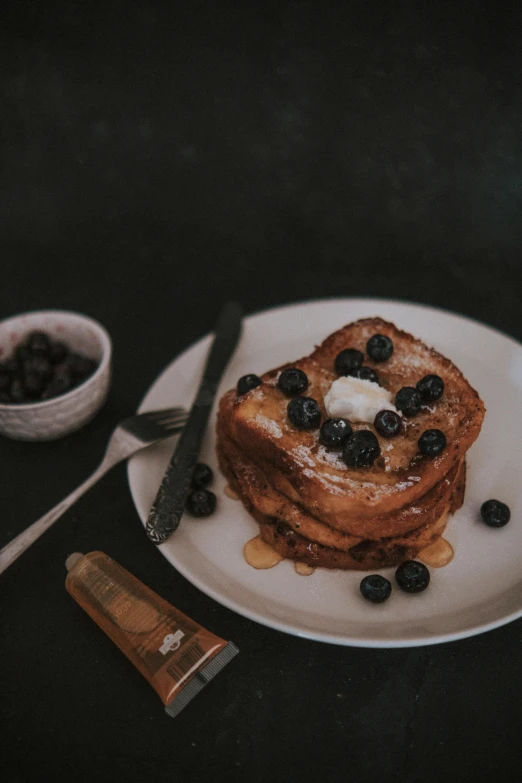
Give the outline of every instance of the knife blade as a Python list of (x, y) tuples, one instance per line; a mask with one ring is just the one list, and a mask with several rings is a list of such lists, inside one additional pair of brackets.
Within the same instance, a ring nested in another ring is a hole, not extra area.
[(207, 360), (202, 379), (188, 418), (165, 473), (148, 517), (146, 528), (146, 532), (150, 540), (157, 544), (165, 542), (178, 527), (191, 486), (193, 471), (198, 460), (201, 444), (206, 428), (219, 382), (238, 342), (241, 332), (243, 311), (238, 302), (228, 302), (220, 312), (215, 329), (215, 336)]

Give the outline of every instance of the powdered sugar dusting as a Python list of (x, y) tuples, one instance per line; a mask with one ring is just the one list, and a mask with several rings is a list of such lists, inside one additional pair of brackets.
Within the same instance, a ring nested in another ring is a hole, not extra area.
[(331, 451), (322, 446), (320, 446), (317, 452), (317, 457), (318, 461), (326, 464), (335, 468), (339, 470), (347, 470), (347, 464), (343, 461), (339, 452)]
[(311, 467), (315, 467), (315, 463), (311, 456), (311, 452), (310, 448), (303, 445), (299, 445), (292, 450), (292, 453), (296, 459), (301, 465), (305, 464)]
[(277, 422), (267, 417), (260, 414), (257, 414), (255, 418), (256, 423), (263, 429), (269, 432), (273, 437), (278, 438), (283, 437), (283, 433)]
[(401, 358), (403, 366), (419, 368), (425, 366), (426, 362), (425, 357), (419, 356), (415, 356), (414, 354), (408, 355), (408, 354), (402, 357)]
[(265, 393), (261, 385), (247, 392), (248, 399), (251, 401), (254, 400), (259, 401), (263, 398)]
[[(321, 445), (315, 453), (316, 459), (314, 462), (312, 449), (307, 446), (301, 445), (292, 450), (292, 454), (302, 469), (303, 475), (318, 482), (330, 492), (337, 495), (342, 495), (354, 491), (358, 491), (362, 488), (366, 491), (371, 493), (373, 498), (384, 495), (391, 495), (405, 490), (413, 486), (415, 482), (420, 481), (420, 476), (410, 476), (405, 480), (396, 483), (375, 485), (372, 481), (361, 481), (349, 475), (349, 471), (339, 452), (331, 451)], [(344, 473), (344, 475), (338, 475), (328, 472), (324, 473), (321, 464)], [(385, 471), (391, 469), (386, 465)], [(389, 458), (385, 457), (385, 461)]]
[[(397, 482), (394, 486), (394, 488), (399, 491), (401, 491), (413, 486), (414, 481), (412, 480), (407, 480), (409, 481)], [(418, 477), (417, 480), (420, 480), (420, 477)]]
[(382, 484), (376, 485), (372, 482), (356, 480), (347, 475), (343, 476), (338, 476), (331, 474), (323, 474), (320, 470), (314, 469), (310, 466), (302, 469), (303, 475), (318, 482), (322, 486), (329, 492), (334, 495), (345, 496), (351, 492), (358, 492), (364, 490), (372, 501), (377, 501), (379, 497), (394, 495), (397, 493), (401, 493), (412, 486), (415, 480), (419, 480), (419, 477), (409, 477), (414, 480), (403, 481), (393, 484)]
[(342, 488), (334, 486), (328, 481), (326, 481), (322, 475), (314, 470), (308, 468), (303, 469), (303, 474), (308, 477), (313, 479), (317, 479), (323, 485), (327, 487), (329, 492), (333, 494), (341, 495), (345, 495), (345, 490)]
[(430, 356), (426, 354), (426, 350), (424, 345), (414, 343), (409, 346), (407, 353), (401, 354), (400, 359), (401, 365), (405, 367), (409, 367), (417, 369), (423, 368), (425, 369), (429, 367), (432, 360)]

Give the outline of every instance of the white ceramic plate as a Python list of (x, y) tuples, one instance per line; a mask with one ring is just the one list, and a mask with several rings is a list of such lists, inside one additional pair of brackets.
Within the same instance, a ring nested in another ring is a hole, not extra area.
[[(258, 374), (307, 353), (333, 331), (360, 317), (381, 316), (410, 332), (452, 359), (482, 396), (488, 412), (479, 438), (468, 454), (468, 475), (465, 504), (451, 519), (445, 535), (456, 551), (453, 561), (442, 569), (431, 569), (432, 581), (427, 592), (410, 596), (395, 588), (386, 604), (372, 606), (358, 593), (362, 573), (319, 569), (310, 577), (296, 575), (293, 563), (285, 560), (273, 569), (257, 571), (246, 563), (242, 554), (244, 543), (259, 531), (240, 503), (224, 495), (225, 481), (218, 469), (215, 454), (215, 407), (200, 458), (212, 466), (216, 477), (212, 488), (218, 496), (218, 511), (204, 521), (185, 517), (175, 535), (159, 549), (179, 572), (210, 597), (240, 614), (265, 625), (295, 635), (336, 644), (369, 647), (395, 647), (431, 644), (467, 637), (500, 626), (522, 616), (522, 502), (520, 460), (522, 441), (522, 344), (486, 326), (451, 313), (422, 306), (388, 300), (348, 299), (315, 301), (269, 310), (245, 319), (243, 336), (221, 384), (219, 395), (235, 385), (239, 377), (252, 371)], [(158, 378), (145, 397), (140, 410), (192, 404), (211, 339), (209, 335), (180, 355)], [(128, 472), (132, 498), (144, 523), (172, 451), (172, 440), (136, 455), (129, 463)], [(477, 519), (480, 503), (489, 498), (501, 499), (511, 507), (512, 521), (503, 529), (490, 529)], [(393, 568), (382, 571), (393, 583)]]

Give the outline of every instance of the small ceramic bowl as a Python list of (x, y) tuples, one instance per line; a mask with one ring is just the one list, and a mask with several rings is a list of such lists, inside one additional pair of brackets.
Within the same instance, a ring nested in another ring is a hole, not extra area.
[(96, 321), (84, 315), (66, 311), (42, 310), (15, 316), (0, 322), (0, 362), (5, 361), (32, 330), (44, 331), (53, 339), (65, 342), (72, 351), (79, 352), (96, 361), (98, 366), (94, 373), (78, 386), (59, 396), (44, 401), (19, 404), (0, 404), (0, 433), (16, 440), (53, 440), (77, 430), (93, 418), (106, 399), (110, 384), (111, 370), (111, 340), (105, 329)]

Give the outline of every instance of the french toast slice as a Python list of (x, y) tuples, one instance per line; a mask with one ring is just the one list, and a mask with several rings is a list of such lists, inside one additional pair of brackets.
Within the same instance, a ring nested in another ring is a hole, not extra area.
[(402, 537), (385, 538), (374, 541), (367, 539), (345, 552), (340, 550), (314, 543), (278, 524), (276, 520), (264, 517), (254, 510), (253, 515), (259, 524), (261, 537), (285, 558), (292, 559), (312, 566), (325, 568), (367, 571), (396, 566), (408, 559), (415, 559), (423, 549), (437, 541), (443, 533), (450, 515), (454, 513), (463, 503), (465, 488), (465, 462), (463, 462), (456, 480), (448, 508), (430, 529), (428, 536), (423, 529), (417, 534), (416, 530)]
[[(485, 413), (482, 400), (453, 363), (417, 339), (380, 318), (370, 318), (347, 325), (330, 336), (308, 356), (262, 375), (262, 385), (238, 397), (233, 389), (221, 399), (217, 425), (254, 464), (260, 467), (276, 490), (304, 508), (320, 521), (342, 532), (363, 537), (376, 537), (375, 519), (386, 520), (389, 515), (411, 506), (436, 486), (463, 457), (478, 435)], [(377, 437), (382, 453), (370, 468), (349, 468), (335, 451), (327, 449), (319, 443), (317, 430), (301, 431), (292, 426), (287, 415), (288, 398), (276, 385), (281, 370), (289, 366), (301, 368), (310, 380), (306, 395), (316, 399), (325, 418), (324, 397), (337, 375), (334, 370), (335, 356), (345, 348), (355, 348), (365, 353), (367, 340), (377, 332), (392, 338), (394, 349), (391, 359), (377, 364), (366, 355), (364, 364), (376, 370), (380, 384), (394, 395), (404, 386), (414, 386), (424, 375), (437, 374), (443, 378), (445, 386), (444, 394), (439, 400), (424, 405), (415, 417), (403, 420), (402, 433), (391, 439), (382, 438), (371, 424), (352, 423), (353, 429), (370, 429)], [(443, 453), (433, 458), (420, 456), (417, 440), (426, 429), (441, 429), (446, 436), (447, 446)]]
[(447, 519), (447, 513), (440, 519), (440, 531), (434, 534), (429, 541), (421, 546), (393, 539), (385, 539), (374, 541), (367, 539), (345, 552), (311, 542), (296, 534), (290, 534), (279, 526), (275, 520), (257, 518), (262, 539), (284, 557), (313, 566), (334, 569), (369, 571), (396, 566), (408, 559), (415, 559), (421, 549), (435, 542), (443, 532)]
[(220, 465), (232, 488), (259, 525), (261, 537), (283, 556), (309, 565), (333, 569), (370, 570), (394, 566), (398, 565), (406, 559), (415, 558), (421, 550), (437, 541), (444, 531), (449, 516), (463, 504), (465, 486), (465, 460), (460, 464), (446, 502), (446, 506), (439, 518), (403, 535), (386, 537), (375, 540), (352, 537), (350, 546), (345, 549), (329, 546), (307, 538), (290, 526), (287, 521), (263, 513), (251, 502), (251, 495), (247, 493), (245, 483), (238, 478), (241, 472), (236, 461), (229, 461), (225, 450), (219, 449)]
[[(289, 524), (302, 526), (304, 535), (308, 537), (306, 530), (312, 530), (314, 523), (320, 531), (328, 530), (329, 541), (314, 538), (320, 543), (335, 546), (332, 541), (337, 540), (342, 542), (363, 537), (378, 538), (407, 532), (418, 527), (422, 523), (427, 524), (438, 518), (444, 510), (452, 484), (455, 479), (458, 463), (452, 466), (448, 474), (423, 496), (413, 503), (392, 512), (367, 519), (359, 519), (354, 515), (343, 531), (321, 520), (320, 513), (304, 508), (294, 490), (278, 472), (269, 463), (257, 464), (229, 438), (226, 427), (227, 415), (219, 415), (217, 426), (217, 452), (221, 464), (224, 459), (231, 465), (236, 477), (243, 485), (243, 494), (264, 514), (290, 520)], [(233, 392), (226, 394), (221, 403), (223, 413), (233, 405), (236, 396)], [(222, 463), (222, 472), (228, 474)], [(281, 510), (284, 505), (287, 512)]]
[[(355, 535), (340, 531), (320, 521), (298, 504), (291, 501), (275, 489), (261, 469), (253, 463), (229, 440), (222, 436), (219, 441), (218, 454), (221, 470), (227, 477), (230, 483), (239, 488), (240, 496), (249, 508), (254, 508), (267, 518), (274, 518), (285, 523), (288, 527), (308, 540), (335, 549), (346, 551), (365, 540), (361, 535)], [(456, 483), (461, 478), (464, 469), (462, 463), (457, 463), (444, 479), (411, 507), (391, 514), (388, 518), (379, 520), (371, 539), (408, 537), (410, 544), (414, 533), (418, 538), (422, 533), (427, 543), (431, 537), (431, 529), (449, 508)], [(407, 529), (400, 524), (404, 518), (410, 519)]]

